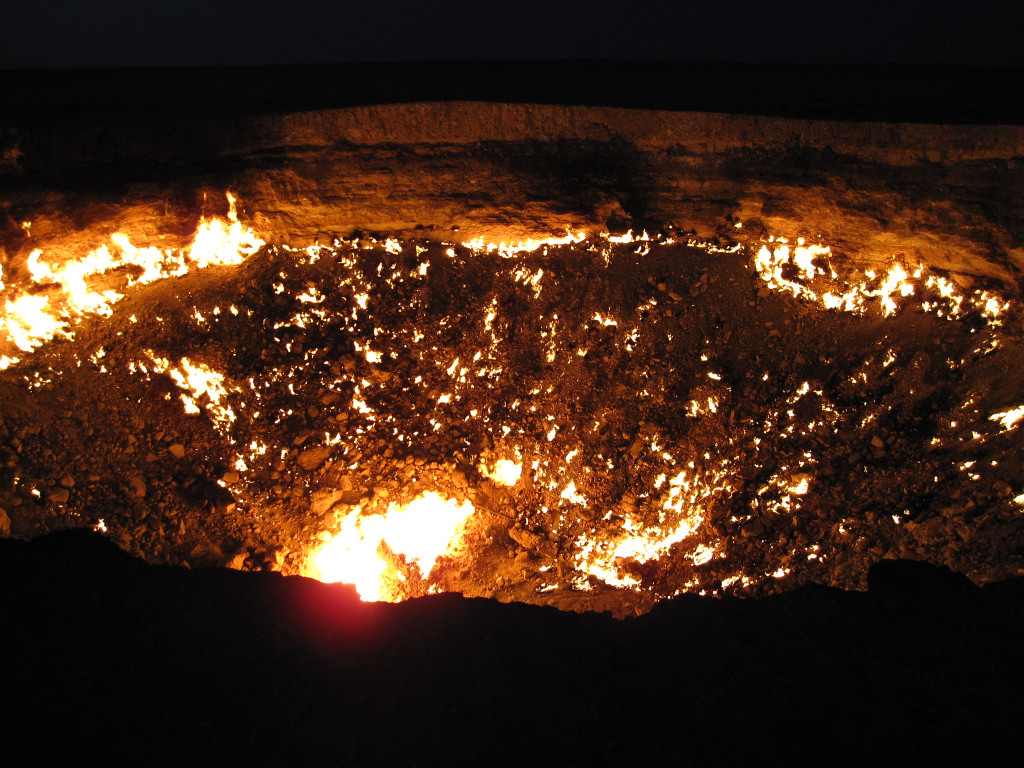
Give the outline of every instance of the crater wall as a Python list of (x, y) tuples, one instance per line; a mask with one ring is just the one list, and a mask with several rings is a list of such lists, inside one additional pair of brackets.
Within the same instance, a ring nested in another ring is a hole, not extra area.
[(858, 266), (890, 262), (893, 255), (965, 276), (1017, 282), (1024, 259), (1023, 173), (1024, 126), (841, 122), (721, 114), (542, 105), (452, 102), (370, 106), (275, 115), (52, 124), (7, 128), (0, 172), (1, 245), (5, 274), (18, 273), (31, 250), (42, 249), (52, 261), (96, 248), (120, 230), (140, 246), (182, 247), (188, 243), (200, 214), (222, 213), (224, 188), (234, 191), (254, 229), (267, 241), (302, 245), (360, 232), (452, 241), (516, 241), (572, 231), (677, 230), (744, 244), (770, 235), (819, 239)]

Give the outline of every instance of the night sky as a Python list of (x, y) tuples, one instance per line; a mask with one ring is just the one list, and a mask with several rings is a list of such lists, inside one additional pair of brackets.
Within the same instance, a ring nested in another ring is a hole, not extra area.
[(467, 59), (592, 59), (709, 60), (743, 62), (896, 63), (937, 63), (1024, 66), (1022, 4), (984, 0), (859, 0), (845, 4), (828, 0), (719, 0), (715, 2), (640, 0), (517, 0), (369, 0), (363, 3), (296, 0), (275, 3), (215, 0), (10, 0), (0, 15), (0, 68), (240, 65)]

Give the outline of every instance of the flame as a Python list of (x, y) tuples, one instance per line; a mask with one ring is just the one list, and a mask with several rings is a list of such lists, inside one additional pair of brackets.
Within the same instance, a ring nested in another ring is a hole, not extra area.
[[(962, 317), (965, 303), (980, 314), (991, 327), (998, 327), (1003, 323), (999, 316), (1008, 309), (1009, 303), (996, 298), (983, 291), (976, 291), (970, 296), (962, 295), (951, 280), (935, 275), (924, 276), (925, 268), (920, 264), (911, 275), (902, 264), (894, 260), (882, 276), (874, 270), (866, 270), (862, 281), (843, 281), (828, 261), (832, 253), (828, 245), (806, 245), (800, 237), (797, 246), (791, 249), (785, 238), (771, 238), (768, 244), (763, 244), (754, 256), (753, 265), (770, 290), (785, 292), (818, 304), (825, 308), (860, 314), (867, 312), (871, 302), (875, 301), (884, 317), (892, 316), (900, 309), (901, 301), (915, 294), (917, 284), (933, 290), (942, 298), (942, 303), (923, 301), (919, 305), (922, 310), (953, 319)], [(831, 283), (831, 288), (819, 293), (818, 286)], [(821, 262), (828, 264), (828, 268), (821, 266)]]
[(64, 324), (46, 310), (49, 301), (46, 296), (25, 294), (14, 301), (7, 300), (5, 304), (6, 316), (0, 320), (0, 328), (5, 329), (10, 340), (22, 351), (30, 352), (65, 328)]
[(645, 230), (640, 236), (634, 236), (631, 228), (628, 232), (623, 235), (611, 235), (605, 232), (604, 236), (610, 243), (625, 244), (636, 242), (648, 242), (651, 238)]
[[(510, 323), (497, 297), (483, 295), (473, 323), (483, 323), (480, 348), (459, 346), (458, 353), (430, 340), (431, 329), (414, 316), (409, 325), (376, 327), (353, 342), (356, 358), (331, 368), (337, 378), (325, 382), (325, 404), (339, 404), (339, 414), (326, 409), (318, 417), (338, 420), (321, 422), (324, 446), (339, 446), (332, 459), (363, 475), (399, 454), (397, 445), (412, 446), (428, 432), (441, 433), (450, 423), (483, 421), (493, 439), (475, 456), (480, 444), (465, 440), (456, 457), (496, 483), (513, 489), (521, 481), (525, 460), (530, 462), (529, 482), (517, 490), (485, 494), (515, 514), (541, 513), (558, 553), (558, 567), (536, 591), (544, 592), (565, 586), (591, 590), (596, 580), (640, 592), (662, 589), (651, 577), (656, 562), (668, 557), (698, 566), (730, 555), (721, 539), (720, 524), (746, 532), (799, 512), (817, 484), (815, 455), (808, 451), (767, 472), (745, 497), (750, 509), (733, 502), (737, 486), (731, 437), (719, 457), (695, 451), (685, 441), (652, 428), (621, 434), (629, 448), (621, 460), (651, 470), (618, 504), (601, 482), (604, 469), (616, 470), (616, 453), (594, 453), (572, 420), (564, 421), (539, 409), (543, 400), (557, 390), (557, 384), (529, 388), (529, 396), (542, 395), (534, 404), (527, 400), (528, 379), (510, 388), (508, 423), (501, 423), (469, 390), (476, 385), (489, 389), (503, 385), (501, 362)], [(325, 580), (353, 582), (365, 600), (397, 600), (421, 593), (442, 554), (454, 554), (474, 507), (428, 492), (405, 506), (376, 501), (339, 519), (310, 549), (305, 573)], [(856, 313), (894, 314), (915, 293), (934, 300), (935, 311), (953, 317), (971, 308), (992, 324), (1009, 304), (983, 292), (964, 297), (950, 280), (909, 270), (896, 262), (851, 283), (832, 268), (829, 248), (775, 240), (753, 255), (757, 288), (784, 291), (826, 307)], [(130, 262), (141, 270), (129, 284), (161, 279), (191, 266), (238, 263), (253, 245), (236, 232), (233, 197), (229, 224), (202, 221), (193, 248), (198, 258), (134, 247), (124, 235), (114, 235), (112, 249), (99, 248), (73, 270), (58, 270), (35, 251), (27, 264), (35, 283), (58, 282), (68, 303), (98, 313), (104, 304), (88, 292), (88, 277)], [(273, 325), (272, 332), (288, 325), (309, 329), (330, 318), (349, 327), (374, 320), (374, 308), (390, 300), (388, 292), (411, 280), (419, 285), (430, 261), (413, 267), (406, 258), (373, 260), (368, 272), (359, 272), (353, 253), (372, 247), (362, 242), (339, 247), (323, 246), (287, 250), (297, 254), (294, 264), (310, 264), (331, 253), (350, 272), (340, 281), (352, 290), (348, 302), (334, 303), (330, 284), (319, 287), (281, 272), (273, 292), (296, 301), (296, 314)], [(298, 376), (282, 382), (280, 367), (261, 380), (257, 373), (243, 390), (208, 365), (184, 358), (168, 360), (146, 351), (149, 357), (130, 363), (146, 372), (164, 373), (177, 383), (187, 413), (206, 411), (224, 436), (244, 434), (248, 419), (236, 420), (229, 403), (255, 421), (261, 413), (248, 408), (242, 396), (258, 401), (279, 383), (293, 396), (302, 397)], [(833, 426), (841, 416), (818, 387), (807, 381), (779, 395), (781, 402), (750, 427), (753, 450), (771, 435), (812, 437), (816, 427)], [(721, 433), (734, 396), (726, 366), (716, 370), (712, 341), (706, 339), (698, 385), (682, 401), (690, 419), (705, 419), (698, 429)], [(628, 308), (594, 304), (581, 316), (583, 333), (603, 337), (629, 353), (642, 344), (643, 326)], [(560, 288), (558, 273), (543, 258), (524, 258), (501, 269), (527, 302)], [(562, 318), (545, 310), (539, 315), (536, 342), (549, 361), (570, 356), (563, 341), (578, 332), (572, 312)], [(367, 367), (395, 358), (395, 340), (383, 338), (384, 333), (401, 333), (438, 379), (416, 375), (411, 382)], [(62, 295), (56, 289), (8, 302), (9, 318), (30, 350), (34, 339), (17, 318), (35, 313), (52, 319)], [(640, 255), (673, 241), (629, 234), (587, 244), (586, 249), (605, 259), (614, 250)], [(390, 400), (381, 396), (388, 387), (422, 387), (426, 425), (418, 426), (390, 414), (392, 404), (405, 402), (396, 391)], [(900, 350), (881, 350), (850, 379), (855, 386), (907, 356)], [(479, 240), (464, 245), (506, 258), (563, 240), (492, 245)], [(683, 299), (654, 280), (652, 295), (637, 302), (637, 313), (662, 309)], [(431, 457), (405, 465), (411, 477), (433, 483), (446, 467), (433, 450)], [(263, 466), (257, 459), (269, 446), (252, 440), (249, 453), (237, 455), (233, 467), (240, 473)], [(363, 458), (377, 449), (368, 432), (372, 425), (388, 436), (396, 448), (382, 458)], [(217, 326), (220, 307), (191, 308), (189, 315), (206, 329)], [(422, 252), (419, 245), (372, 240), (378, 249), (393, 256)], [(1007, 431), (1024, 419), (1024, 405), (989, 417)], [(807, 409), (814, 421), (798, 422), (794, 407), (801, 398), (818, 399)], [(595, 410), (590, 431), (603, 433), (616, 422)], [(656, 387), (638, 384), (636, 396), (641, 400), (657, 395)], [(575, 355), (584, 358), (595, 345), (589, 341), (575, 345)], [(730, 251), (689, 241), (687, 245), (718, 254)], [(294, 340), (271, 337), (291, 354)], [(783, 567), (761, 576), (779, 578), (791, 572)], [(862, 430), (879, 415), (872, 411), (863, 417)], [(447, 248), (450, 258), (464, 258), (468, 252)], [(745, 574), (721, 582), (753, 583)], [(565, 506), (582, 506), (587, 515), (573, 515)], [(227, 473), (220, 484), (245, 484)], [(600, 523), (589, 524), (598, 510), (608, 510)], [(531, 420), (528, 432), (518, 420), (525, 411)], [(670, 275), (665, 282), (679, 289), (680, 277)], [(816, 544), (807, 551), (807, 560), (818, 559)], [(550, 558), (549, 543), (535, 557)], [(104, 354), (102, 348), (89, 357), (95, 364)], [(444, 405), (445, 420), (430, 411)], [(767, 383), (768, 371), (750, 373)], [(549, 560), (537, 572), (554, 571)], [(963, 462), (960, 468), (966, 473), (974, 462)], [(236, 244), (219, 249), (217, 242)]]
[[(7, 338), (22, 351), (30, 352), (60, 333), (68, 334), (72, 321), (87, 314), (111, 315), (113, 306), (124, 296), (113, 289), (93, 290), (88, 279), (129, 266), (142, 271), (136, 276), (126, 278), (126, 285), (147, 284), (161, 279), (185, 275), (191, 267), (202, 268), (215, 265), (238, 265), (265, 244), (252, 230), (242, 226), (237, 215), (235, 197), (228, 191), (228, 222), (202, 217), (190, 248), (185, 252), (163, 251), (154, 247), (138, 248), (122, 232), (111, 235), (114, 252), (105, 244), (79, 258), (66, 260), (59, 268), (42, 260), (43, 252), (37, 249), (30, 253), (26, 265), (34, 285), (59, 285), (62, 295), (51, 298), (24, 291), (18, 298), (5, 300), (5, 315), (0, 318), (0, 331), (6, 331)], [(17, 361), (4, 355), (0, 360), (0, 371)]]
[(209, 402), (208, 408), (216, 423), (223, 426), (228, 426), (235, 421), (236, 415), (231, 407), (225, 403), (228, 391), (225, 385), (225, 376), (202, 363), (194, 363), (186, 357), (181, 358), (177, 367), (171, 365), (170, 361), (160, 357), (149, 349), (146, 354), (151, 358), (156, 373), (167, 373), (182, 391), (181, 398), (185, 406), (185, 413), (196, 414), (202, 412), (197, 403), (204, 396)]
[(700, 524), (700, 518), (684, 517), (674, 529), (667, 532), (659, 530), (644, 530), (642, 525), (628, 519), (623, 526), (623, 534), (614, 545), (609, 547), (606, 542), (594, 539), (583, 542), (577, 561), (577, 566), (580, 572), (589, 574), (612, 586), (629, 587), (638, 584), (640, 580), (630, 573), (624, 573), (620, 566), (625, 560), (641, 563), (657, 560), (666, 554), (673, 545), (689, 537)]
[(1002, 426), (1004, 432), (1015, 428), (1018, 422), (1024, 419), (1024, 404), (1008, 411), (993, 414), (988, 419), (999, 422)]
[(585, 232), (575, 234), (568, 230), (566, 236), (559, 238), (548, 238), (540, 240), (530, 239), (513, 244), (486, 242), (482, 236), (463, 243), (463, 246), (477, 252), (491, 253), (496, 251), (506, 258), (512, 258), (521, 253), (528, 252), (533, 252), (543, 247), (576, 244), (586, 240), (587, 236)]
[(390, 504), (383, 515), (361, 515), (358, 507), (342, 520), (339, 530), (312, 555), (308, 574), (325, 582), (341, 581), (354, 584), (361, 598), (367, 601), (398, 601), (402, 593), (387, 576), (388, 562), (378, 554), (382, 543), (417, 566), (422, 577), (428, 577), (438, 559), (457, 543), (466, 522), (475, 510), (469, 501), (459, 504), (453, 499), (444, 499), (435, 492), (427, 492), (405, 505)]
[(511, 487), (516, 485), (520, 478), (522, 473), (522, 464), (507, 459), (497, 460), (493, 471), (485, 472), (486, 475), (499, 484)]
[(243, 228), (238, 218), (236, 210), (236, 198), (228, 191), (226, 195), (229, 205), (228, 216), (229, 226), (216, 217), (208, 221), (202, 217), (189, 253), (190, 257), (198, 268), (203, 268), (213, 265), (238, 265), (264, 245), (264, 241), (248, 229)]
[(587, 498), (578, 492), (574, 481), (571, 481), (565, 488), (560, 495), (561, 498), (572, 503), (582, 505), (587, 505)]

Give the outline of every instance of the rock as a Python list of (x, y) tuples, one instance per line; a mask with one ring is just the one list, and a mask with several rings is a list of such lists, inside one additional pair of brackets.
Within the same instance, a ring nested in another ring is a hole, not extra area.
[(178, 459), (182, 459), (185, 454), (185, 449), (183, 445), (179, 443), (175, 443), (168, 447), (168, 452), (173, 456)]
[(69, 489), (73, 488), (75, 484), (74, 478), (70, 475), (65, 475), (60, 478), (58, 482), (60, 486), (64, 488)]
[(311, 497), (310, 509), (313, 514), (320, 515), (327, 513), (343, 496), (345, 492), (341, 490), (329, 489), (315, 491)]
[(130, 492), (135, 498), (145, 498), (147, 488), (145, 483), (141, 477), (137, 475), (132, 475), (127, 478)]
[(913, 531), (913, 536), (919, 543), (926, 544), (934, 543), (945, 538), (945, 521), (940, 517), (934, 517), (918, 525)]
[(744, 537), (754, 537), (762, 535), (765, 531), (765, 528), (761, 520), (758, 518), (747, 523), (742, 527), (741, 532)]
[(307, 471), (311, 471), (320, 467), (327, 459), (331, 453), (331, 448), (328, 446), (316, 446), (300, 453), (297, 460), (300, 467)]
[(237, 483), (240, 481), (240, 474), (234, 471), (224, 472), (221, 479), (224, 483), (229, 485)]
[(243, 551), (233, 556), (227, 564), (228, 569), (242, 570), (244, 566), (247, 556)]
[(48, 500), (57, 504), (66, 504), (70, 498), (70, 493), (68, 489), (63, 487), (56, 487), (58, 488), (53, 488), (48, 491), (47, 496)]
[(553, 560), (557, 558), (558, 552), (558, 544), (556, 541), (548, 540), (543, 540), (538, 546), (537, 551), (542, 556)]
[(514, 526), (507, 531), (511, 538), (526, 549), (536, 549), (540, 544), (546, 540), (544, 536), (525, 529), (519, 526)]
[(6, 537), (10, 536), (11, 530), (11, 521), (6, 511), (0, 506), (0, 537)]
[(211, 502), (213, 506), (218, 512), (228, 514), (234, 511), (236, 504), (235, 498), (231, 492), (224, 488), (218, 485), (213, 485), (212, 488), (214, 497)]
[(364, 493), (363, 489), (360, 487), (353, 490), (344, 492), (340, 500), (341, 504), (352, 505), (356, 505), (363, 497)]

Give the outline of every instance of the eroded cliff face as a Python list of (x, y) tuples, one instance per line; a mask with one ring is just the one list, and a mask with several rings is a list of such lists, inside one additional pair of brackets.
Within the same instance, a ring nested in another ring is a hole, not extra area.
[(5, 224), (0, 238), (5, 274), (17, 276), (33, 248), (56, 260), (94, 249), (122, 231), (138, 246), (183, 247), (188, 243), (200, 215), (218, 213), (225, 188), (236, 192), (256, 232), (269, 242), (302, 245), (360, 232), (451, 241), (511, 242), (573, 231), (675, 230), (749, 245), (769, 235), (806, 238), (832, 245), (833, 253), (859, 267), (890, 262), (893, 257), (966, 276), (1016, 282), (1024, 259), (1024, 178), (1019, 163), (1024, 153), (1024, 127), (850, 123), (599, 108), (468, 103), (429, 103), (370, 107), (226, 120), (35, 126), (7, 132), (0, 181)]

